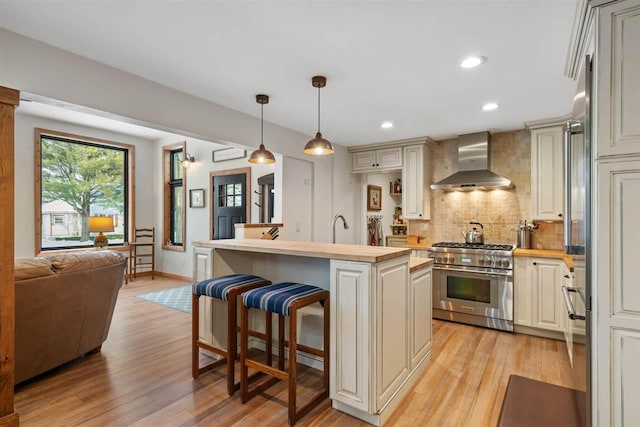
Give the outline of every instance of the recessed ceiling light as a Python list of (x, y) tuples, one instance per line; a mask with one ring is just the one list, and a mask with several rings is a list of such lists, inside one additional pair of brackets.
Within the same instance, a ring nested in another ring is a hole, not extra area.
[(465, 68), (472, 68), (478, 66), (487, 60), (483, 57), (479, 56), (471, 56), (466, 58), (460, 63), (460, 67)]
[(490, 111), (495, 110), (498, 108), (498, 104), (496, 103), (491, 102), (484, 105), (482, 108), (485, 111)]
[(383, 129), (388, 129), (393, 128), (394, 125), (393, 122), (389, 121), (385, 121), (380, 124), (380, 127)]

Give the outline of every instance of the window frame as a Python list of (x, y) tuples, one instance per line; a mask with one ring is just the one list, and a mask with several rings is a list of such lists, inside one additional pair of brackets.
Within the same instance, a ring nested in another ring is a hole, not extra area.
[[(162, 146), (163, 155), (163, 225), (162, 248), (166, 250), (180, 251), (182, 252), (186, 251), (186, 240), (187, 222), (186, 209), (187, 167), (182, 166), (182, 178), (174, 180), (173, 154), (181, 150), (183, 154), (183, 160), (186, 155), (186, 141), (174, 144)], [(182, 186), (182, 244), (176, 244), (171, 241), (171, 237), (175, 226), (173, 217), (171, 214), (174, 205), (173, 194), (173, 189), (178, 186)]]
[(125, 242), (121, 245), (110, 245), (108, 249), (125, 250), (129, 245), (126, 237), (132, 236), (135, 225), (135, 145), (128, 144), (102, 139), (41, 128), (35, 128), (34, 132), (35, 148), (35, 166), (34, 170), (35, 180), (34, 190), (35, 224), (35, 255), (40, 256), (58, 253), (84, 251), (94, 246), (82, 246), (70, 248), (42, 249), (42, 195), (41, 176), (42, 168), (41, 159), (42, 153), (41, 138), (46, 137), (97, 146), (116, 148), (125, 151), (125, 167), (126, 171), (125, 182), (125, 212), (127, 224), (125, 232)]

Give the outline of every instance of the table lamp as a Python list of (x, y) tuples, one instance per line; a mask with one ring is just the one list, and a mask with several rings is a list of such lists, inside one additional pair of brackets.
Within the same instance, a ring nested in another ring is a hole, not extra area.
[(103, 248), (108, 246), (108, 238), (102, 232), (114, 232), (114, 222), (112, 217), (106, 216), (90, 216), (89, 219), (88, 228), (88, 232), (99, 232), (94, 241), (94, 247), (99, 248)]

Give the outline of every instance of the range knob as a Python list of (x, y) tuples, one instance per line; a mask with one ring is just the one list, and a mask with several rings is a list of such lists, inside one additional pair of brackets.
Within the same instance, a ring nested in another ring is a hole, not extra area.
[(448, 259), (449, 263), (454, 263), (454, 257), (451, 257)]
[(509, 267), (510, 263), (508, 259), (504, 259), (503, 261), (502, 259), (502, 266), (505, 267)]

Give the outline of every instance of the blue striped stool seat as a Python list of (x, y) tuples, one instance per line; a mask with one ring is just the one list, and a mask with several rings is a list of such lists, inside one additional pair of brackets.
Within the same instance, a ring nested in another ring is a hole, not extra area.
[(259, 282), (271, 283), (263, 278), (258, 276), (246, 274), (232, 274), (203, 280), (192, 285), (192, 291), (194, 295), (211, 297), (227, 301), (230, 292), (237, 287), (261, 283)]
[(296, 300), (327, 291), (316, 286), (292, 282), (282, 282), (254, 289), (242, 294), (243, 304), (249, 308), (257, 308), (262, 310), (280, 314), (285, 316), (289, 315), (291, 306)]

